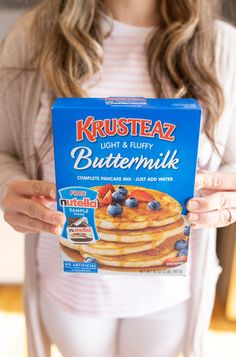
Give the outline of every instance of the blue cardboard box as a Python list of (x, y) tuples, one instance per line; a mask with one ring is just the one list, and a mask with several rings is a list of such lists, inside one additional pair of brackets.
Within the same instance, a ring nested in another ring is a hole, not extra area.
[(201, 109), (197, 101), (190, 99), (157, 99), (112, 97), (103, 99), (99, 98), (58, 98), (53, 105), (52, 114), (57, 196), (58, 210), (65, 213), (67, 220), (60, 239), (63, 272), (76, 273), (145, 273), (185, 275), (190, 235), (190, 228), (186, 218), (187, 212), (186, 203), (194, 195), (194, 188), (201, 117)]

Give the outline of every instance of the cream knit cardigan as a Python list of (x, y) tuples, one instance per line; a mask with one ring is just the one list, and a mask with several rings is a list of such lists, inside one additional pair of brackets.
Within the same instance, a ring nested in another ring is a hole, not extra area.
[[(31, 156), (34, 152), (33, 136), (34, 128), (34, 121), (38, 113), (43, 85), (39, 72), (35, 70), (29, 70), (18, 73), (17, 68), (22, 67), (25, 59), (30, 56), (29, 35), (29, 29), (32, 19), (32, 14), (30, 13), (20, 19), (10, 32), (1, 49), (0, 56), (0, 200), (3, 194), (5, 186), (9, 180), (27, 178), (38, 179), (36, 164), (36, 160)], [(223, 22), (217, 22), (217, 43), (216, 54), (218, 74), (224, 89), (226, 101), (225, 111), (220, 120), (216, 130), (216, 135), (219, 148), (229, 165), (222, 166), (219, 156), (213, 154), (209, 165), (212, 171), (220, 170), (236, 172), (236, 36), (236, 30), (231, 26)], [(214, 299), (216, 282), (221, 271), (215, 253), (216, 233), (214, 229), (207, 229), (205, 233), (206, 239), (202, 240), (201, 253), (198, 263), (193, 268), (194, 280), (195, 284), (192, 288), (192, 293), (186, 342), (185, 357), (203, 357), (203, 345), (204, 333), (208, 326), (211, 315)], [(29, 357), (43, 357), (50, 356), (50, 342), (41, 324), (39, 311), (36, 260), (36, 253), (38, 241), (38, 234), (27, 234), (25, 242), (25, 281), (24, 288), (25, 308), (28, 338)], [(11, 70), (5, 69), (8, 65), (14, 69)]]

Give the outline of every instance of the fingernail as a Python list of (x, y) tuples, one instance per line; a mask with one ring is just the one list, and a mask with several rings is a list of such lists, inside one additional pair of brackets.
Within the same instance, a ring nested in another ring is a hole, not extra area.
[(55, 228), (54, 231), (56, 235), (60, 236), (62, 232), (62, 228), (63, 227), (59, 226)]
[(190, 222), (194, 222), (198, 221), (199, 215), (194, 213), (193, 215), (192, 212), (189, 216), (189, 218)]
[(52, 218), (52, 222), (56, 224), (60, 224), (62, 220), (61, 216), (57, 215), (54, 215)]
[(54, 214), (52, 221), (53, 219), (53, 223), (59, 224), (63, 224), (65, 222), (65, 218), (63, 214), (59, 214), (59, 213), (55, 215)]
[(199, 207), (200, 206), (198, 201), (192, 200), (190, 201), (189, 202), (188, 206), (190, 210), (192, 209), (195, 210), (193, 209), (198, 209)]
[(56, 199), (56, 194), (55, 190), (52, 189), (50, 192), (50, 196), (52, 199)]

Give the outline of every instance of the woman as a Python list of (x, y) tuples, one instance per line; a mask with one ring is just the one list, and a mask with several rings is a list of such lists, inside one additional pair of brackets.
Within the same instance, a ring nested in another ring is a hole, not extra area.
[[(123, 0), (54, 0), (43, 2), (20, 20), (11, 31), (4, 44), (1, 55), (1, 102), (0, 121), (1, 125), (0, 156), (1, 170), (0, 177), (2, 204), (5, 220), (18, 231), (27, 233), (26, 247), (25, 302), (30, 357), (43, 357), (49, 355), (49, 343), (54, 342), (65, 357), (115, 356), (117, 352), (119, 357), (142, 356), (173, 357), (184, 351), (185, 356), (202, 356), (203, 338), (208, 326), (214, 300), (215, 287), (220, 270), (215, 252), (215, 227), (228, 225), (236, 220), (236, 150), (234, 136), (236, 125), (236, 108), (234, 102), (236, 91), (236, 59), (234, 51), (236, 32), (234, 28), (222, 22), (216, 21), (216, 1), (198, 0), (149, 0), (145, 1)], [(187, 277), (160, 277), (66, 276), (60, 274), (58, 238), (65, 217), (56, 212), (50, 125), (50, 105), (56, 96), (123, 96), (165, 97), (193, 97), (198, 99), (204, 108), (204, 122), (200, 141), (199, 168), (203, 170), (197, 177), (197, 196), (188, 202), (189, 219), (194, 229), (190, 253), (190, 268)]]

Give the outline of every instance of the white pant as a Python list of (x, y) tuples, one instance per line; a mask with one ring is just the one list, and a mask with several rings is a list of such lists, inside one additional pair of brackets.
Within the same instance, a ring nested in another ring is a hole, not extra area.
[(186, 329), (189, 303), (186, 301), (169, 309), (163, 310), (153, 314), (142, 317), (119, 319), (95, 318), (85, 318), (63, 311), (55, 305), (51, 299), (41, 294), (40, 301), (41, 315), (42, 321), (51, 340), (58, 348), (64, 357), (113, 357), (117, 356), (122, 357), (177, 357), (183, 348)]

